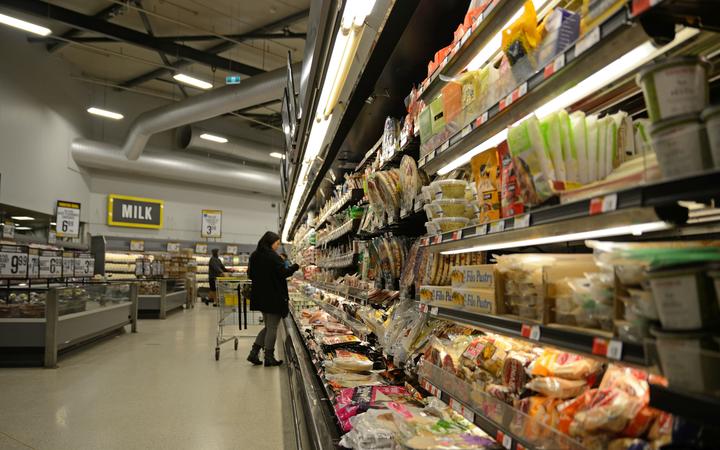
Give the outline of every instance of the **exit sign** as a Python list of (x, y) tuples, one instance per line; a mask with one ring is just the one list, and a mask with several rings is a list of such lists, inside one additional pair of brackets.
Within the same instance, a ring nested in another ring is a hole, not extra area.
[(232, 75), (230, 76), (226, 76), (225, 80), (226, 82), (226, 84), (240, 84), (241, 82), (241, 77), (238, 75)]

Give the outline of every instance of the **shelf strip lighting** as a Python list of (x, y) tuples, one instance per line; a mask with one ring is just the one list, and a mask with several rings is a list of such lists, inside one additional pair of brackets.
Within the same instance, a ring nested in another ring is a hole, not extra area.
[[(657, 56), (664, 53), (669, 49), (694, 36), (700, 31), (696, 29), (686, 28), (677, 34), (674, 41), (659, 49), (655, 48), (652, 42), (648, 41), (640, 45), (580, 82), (535, 110), (533, 113), (540, 119), (556, 111), (570, 106), (589, 95), (614, 82), (642, 66)], [(479, 145), (457, 158), (439, 170), (438, 174), (443, 175), (470, 162), (471, 158), (476, 155), (496, 146), (505, 140), (508, 132), (506, 128)], [(530, 114), (510, 126), (515, 126), (531, 115)]]
[(510, 241), (481, 245), (455, 250), (441, 252), (442, 254), (449, 255), (473, 252), (497, 250), (541, 245), (564, 242), (568, 242), (626, 235), (633, 235), (638, 236), (645, 233), (665, 230), (669, 229), (673, 226), (665, 221), (646, 222), (645, 223), (613, 227), (588, 231), (541, 237), (522, 240)]
[(221, 143), (227, 143), (229, 139), (219, 136), (208, 133), (204, 133), (199, 136), (202, 139), (214, 142)]
[(9, 16), (0, 13), (0, 23), (25, 31), (42, 36), (50, 35), (52, 31), (48, 28), (41, 26), (22, 20)]
[(212, 84), (203, 80), (198, 79), (185, 74), (180, 73), (173, 76), (174, 79), (181, 82), (204, 90), (210, 89), (214, 86)]
[(326, 76), (321, 91), (315, 115), (315, 120), (311, 128), (296, 185), (292, 193), (287, 215), (284, 222), (282, 237), (283, 242), (289, 242), (289, 232), (308, 183), (307, 176), (312, 166), (322, 149), (332, 117), (332, 113), (337, 103), (359, 45), (365, 25), (365, 20), (372, 11), (376, 0), (355, 0), (345, 2), (339, 31), (335, 38)]
[(11, 219), (19, 221), (31, 221), (36, 220), (32, 217), (28, 216), (11, 216)]
[(116, 120), (120, 120), (124, 118), (123, 114), (95, 107), (91, 107), (87, 109), (88, 113), (99, 116)]

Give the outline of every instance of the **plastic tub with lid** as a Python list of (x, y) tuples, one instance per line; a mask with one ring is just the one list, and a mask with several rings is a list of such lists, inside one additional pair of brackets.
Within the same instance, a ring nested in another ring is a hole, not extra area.
[(654, 328), (649, 331), (656, 339), (657, 351), (663, 374), (667, 379), (670, 387), (696, 392), (712, 392), (720, 389), (720, 354), (718, 350), (717, 336), (709, 332), (673, 332)]
[(466, 217), (441, 217), (441, 218), (432, 219), (432, 223), (439, 228), (439, 231), (443, 233), (454, 231), (462, 228), (466, 226), (469, 221)]
[(626, 308), (636, 312), (638, 315), (651, 320), (658, 320), (659, 318), (657, 310), (652, 296), (652, 292), (641, 289), (634, 289), (630, 288), (628, 290), (630, 297), (626, 302)]
[(705, 126), (700, 120), (698, 115), (686, 115), (654, 123), (649, 130), (653, 147), (656, 153), (662, 175), (666, 178), (691, 175), (713, 167)]
[(676, 331), (681, 330), (689, 331), (703, 329), (720, 323), (720, 312), (714, 293), (712, 282), (706, 271), (708, 267), (704, 264), (692, 264), (651, 270), (648, 274), (653, 297), (660, 321), (664, 330)]
[(702, 111), (701, 118), (705, 125), (706, 132), (708, 137), (708, 142), (713, 162), (715, 168), (720, 168), (720, 105), (713, 105)]
[(467, 186), (467, 182), (463, 180), (458, 180), (451, 179), (447, 180), (438, 180), (431, 183), (430, 187), (434, 189), (438, 198), (465, 199), (465, 191)]
[(435, 208), (430, 204), (424, 204), (423, 208), (426, 214), (428, 220), (432, 220), (441, 217), (441, 213), (438, 212), (436, 208)]
[(443, 198), (442, 199), (434, 200), (431, 205), (436, 213), (440, 213), (439, 215), (443, 217), (464, 217), (467, 205), (467, 201), (463, 199)]
[(698, 114), (707, 106), (709, 98), (708, 74), (710, 65), (706, 60), (696, 56), (681, 56), (667, 59), (644, 68), (638, 73), (636, 81), (643, 91), (648, 114), (652, 122), (656, 122), (691, 113)]

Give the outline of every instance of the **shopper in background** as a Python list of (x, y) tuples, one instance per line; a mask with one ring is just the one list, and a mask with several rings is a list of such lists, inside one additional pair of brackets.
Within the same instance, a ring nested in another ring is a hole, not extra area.
[(210, 293), (210, 299), (213, 303), (214, 308), (218, 306), (217, 293), (216, 279), (221, 276), (223, 273), (228, 271), (222, 262), (218, 255), (218, 249), (214, 248), (216, 249), (212, 249), (212, 255), (209, 261), (208, 273)]
[(262, 237), (258, 243), (257, 249), (251, 254), (248, 266), (248, 276), (252, 282), (251, 293), (251, 310), (261, 311), (265, 325), (258, 335), (253, 345), (247, 360), (256, 365), (262, 364), (259, 358), (259, 351), (264, 348), (264, 363), (265, 367), (281, 365), (283, 361), (275, 359), (274, 352), (277, 330), (281, 319), (287, 316), (289, 312), (289, 297), (286, 279), (299, 269), (299, 265), (295, 264), (287, 268), (282, 258), (277, 252), (280, 245), (280, 236), (275, 233), (268, 231)]

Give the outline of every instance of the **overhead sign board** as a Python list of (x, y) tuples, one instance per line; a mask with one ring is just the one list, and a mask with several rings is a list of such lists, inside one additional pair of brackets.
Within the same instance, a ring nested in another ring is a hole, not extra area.
[(238, 246), (236, 245), (227, 245), (226, 249), (226, 253), (228, 254), (235, 255), (238, 253)]
[(11, 240), (14, 239), (15, 231), (15, 226), (13, 222), (5, 222), (3, 225), (2, 239), (9, 239)]
[(205, 238), (220, 238), (222, 234), (222, 211), (218, 210), (202, 210), (201, 231), (201, 236)]
[(195, 247), (195, 253), (198, 254), (204, 255), (208, 253), (208, 245), (205, 243), (197, 243)]
[(56, 204), (56, 225), (55, 225), (57, 237), (70, 237), (75, 238), (79, 237), (80, 227), (80, 217), (81, 207), (80, 203), (59, 200)]
[(108, 197), (108, 225), (114, 226), (138, 228), (161, 229), (163, 225), (164, 202), (160, 200), (111, 194)]
[(167, 245), (167, 251), (172, 253), (176, 253), (180, 251), (181, 247), (180, 243), (174, 242), (168, 242)]

